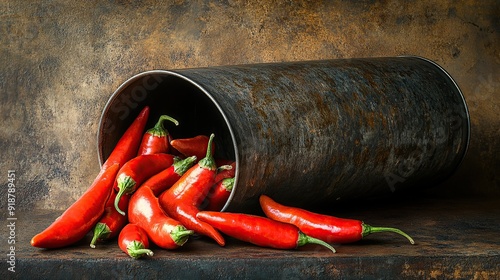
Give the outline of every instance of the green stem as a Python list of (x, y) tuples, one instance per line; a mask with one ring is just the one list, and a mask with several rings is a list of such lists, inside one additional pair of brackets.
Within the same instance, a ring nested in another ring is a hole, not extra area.
[(127, 247), (127, 251), (129, 255), (133, 258), (137, 259), (145, 255), (149, 256), (153, 256), (155, 254), (149, 249), (145, 248), (143, 244), (140, 242), (136, 241), (132, 241)]
[(224, 170), (231, 170), (233, 167), (230, 165), (223, 165), (217, 168), (217, 172), (220, 172)]
[(172, 122), (177, 126), (179, 125), (178, 121), (171, 117), (166, 115), (162, 115), (159, 119), (155, 126), (146, 132), (154, 136), (160, 137), (168, 135), (168, 133), (165, 129), (163, 124), (165, 120), (168, 120)]
[(180, 225), (177, 225), (170, 233), (170, 235), (175, 244), (179, 245), (177, 246), (181, 246), (183, 245), (188, 241), (189, 237), (190, 236), (194, 234), (194, 231), (192, 230), (187, 230), (184, 226)]
[(199, 165), (202, 167), (212, 170), (216, 170), (217, 168), (215, 161), (212, 155), (212, 145), (215, 135), (212, 133), (210, 136), (208, 143), (207, 150), (205, 158), (204, 158), (199, 161)]
[(114, 205), (118, 213), (125, 216), (125, 212), (120, 209), (119, 207), (119, 203), (121, 198), (124, 194), (128, 194), (133, 192), (134, 191), (135, 191), (136, 182), (129, 176), (122, 174), (117, 178), (117, 183), (119, 191), (118, 192), (115, 198)]
[(173, 165), (174, 167), (174, 172), (179, 175), (182, 176), (189, 168), (193, 166), (197, 159), (197, 157), (196, 156), (192, 156), (190, 157), (189, 157), (174, 163)]
[(362, 226), (362, 236), (364, 237), (368, 235), (373, 233), (386, 232), (391, 232), (399, 234), (405, 237), (409, 240), (411, 244), (415, 244), (414, 240), (407, 234), (404, 232), (396, 228), (386, 227), (374, 227), (363, 223)]
[(234, 184), (235, 178), (226, 178), (222, 180), (222, 184), (225, 190), (229, 192), (231, 192), (233, 188)]
[(106, 224), (100, 222), (96, 224), (95, 228), (94, 226), (93, 237), (90, 244), (91, 249), (96, 247), (95, 245), (98, 240), (104, 239), (108, 237), (112, 231), (110, 229)]
[(321, 245), (329, 249), (334, 253), (336, 253), (336, 251), (332, 246), (325, 242), (321, 240), (307, 235), (301, 232), (299, 232), (299, 236), (297, 244), (297, 247), (302, 246), (308, 244), (316, 244)]

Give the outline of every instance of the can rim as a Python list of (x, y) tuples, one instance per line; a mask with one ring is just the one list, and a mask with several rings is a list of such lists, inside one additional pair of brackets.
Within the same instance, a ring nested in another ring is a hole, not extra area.
[(464, 110), (465, 110), (466, 122), (467, 131), (466, 138), (465, 148), (461, 159), (458, 163), (455, 169), (456, 170), (461, 166), (468, 152), (470, 143), (471, 133), (471, 127), (470, 114), (466, 100), (462, 91), (458, 85), (453, 77), (444, 68), (434, 61), (430, 59), (421, 56), (413, 55), (402, 55), (401, 57), (414, 58), (422, 60), (431, 64), (441, 71), (441, 72), (445, 74), (448, 79), (452, 82), (461, 98)]
[(103, 130), (103, 123), (110, 108), (113, 103), (118, 97), (121, 92), (136, 80), (145, 76), (158, 74), (175, 76), (188, 82), (197, 88), (207, 96), (215, 106), (224, 120), (229, 131), (235, 153), (235, 162), (236, 168), (234, 185), (233, 190), (223, 208), (221, 211), (224, 211), (231, 202), (237, 187), (239, 164), (238, 146), (237, 145), (235, 135), (233, 129), (229, 120), (219, 104), (209, 92), (195, 81), (173, 70), (167, 70), (158, 69), (154, 70), (150, 70), (138, 73), (129, 78), (116, 89), (109, 98), (102, 111), (99, 121), (99, 125), (97, 133), (97, 144), (98, 160), (101, 168), (104, 163), (104, 159), (100, 148), (102, 144), (102, 139), (101, 135)]

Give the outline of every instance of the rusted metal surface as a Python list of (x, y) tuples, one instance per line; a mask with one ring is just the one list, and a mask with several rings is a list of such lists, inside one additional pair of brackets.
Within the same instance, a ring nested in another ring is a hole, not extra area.
[[(92, 279), (100, 278), (119, 279), (271, 279), (401, 279), (405, 278), (432, 279), (498, 279), (500, 275), (500, 224), (498, 220), (500, 212), (498, 199), (472, 198), (455, 198), (437, 199), (434, 194), (419, 198), (400, 197), (396, 200), (380, 201), (339, 207), (329, 212), (341, 217), (361, 219), (374, 226), (394, 226), (403, 229), (415, 239), (416, 245), (410, 245), (404, 237), (390, 233), (372, 234), (357, 244), (335, 245), (338, 253), (334, 254), (320, 246), (310, 245), (287, 251), (262, 248), (228, 238), (225, 248), (208, 239), (192, 239), (179, 250), (169, 251), (153, 247), (155, 255), (150, 259), (133, 260), (120, 251), (115, 241), (98, 245), (96, 249), (89, 248), (90, 235), (75, 246), (54, 250), (43, 250), (29, 246), (29, 238), (50, 224), (60, 212), (44, 211), (33, 213), (19, 213), (17, 222), (20, 229), (16, 245), (17, 273), (11, 273), (3, 269), (0, 273), (1, 279)], [(6, 235), (0, 235), (0, 243), (7, 244)]]
[(121, 134), (143, 106), (150, 105), (154, 114), (152, 122), (161, 114), (168, 114), (180, 121), (179, 127), (171, 129), (172, 137), (180, 137), (216, 133), (216, 155), (237, 160), (237, 178), (227, 209), (243, 211), (256, 208), (258, 197), (264, 193), (286, 202), (301, 206), (388, 194), (411, 187), (433, 186), (449, 177), (464, 158), (469, 142), (469, 116), (462, 94), (452, 79), (438, 66), (424, 59), (413, 57), (395, 57), (245, 65), (147, 72), (131, 78), (114, 93), (104, 110), (98, 137), (99, 153), (102, 162), (111, 151)]

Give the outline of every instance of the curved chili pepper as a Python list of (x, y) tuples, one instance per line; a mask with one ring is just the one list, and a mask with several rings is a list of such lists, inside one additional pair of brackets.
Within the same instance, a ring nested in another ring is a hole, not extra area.
[(198, 233), (209, 236), (216, 241), (219, 245), (224, 246), (225, 242), (221, 234), (210, 225), (201, 221), (196, 218), (196, 214), (199, 210), (200, 206), (210, 190), (214, 183), (216, 172), (216, 166), (212, 155), (211, 144), (215, 134), (211, 134), (207, 151), (205, 157), (187, 171), (172, 187), (161, 194), (159, 198), (160, 204), (169, 216), (179, 221), (187, 228), (193, 230)]
[(128, 161), (136, 156), (143, 134), (149, 115), (150, 109), (146, 105), (133, 122), (128, 128), (117, 143), (109, 156), (106, 160), (102, 167), (104, 169), (116, 163), (122, 166)]
[(118, 243), (121, 250), (131, 257), (135, 259), (140, 258), (144, 256), (153, 256), (154, 252), (149, 249), (149, 240), (145, 231), (140, 227), (134, 224), (129, 223), (122, 229), (119, 235), (118, 239)]
[(292, 224), (296, 226), (304, 233), (329, 243), (349, 243), (358, 241), (370, 234), (380, 232), (392, 232), (397, 233), (407, 238), (414, 245), (414, 240), (408, 235), (399, 229), (386, 227), (373, 227), (358, 220), (340, 218), (332, 216), (315, 213), (299, 208), (281, 205), (267, 196), (263, 195), (260, 198), (260, 204), (266, 216), (274, 220)]
[[(99, 241), (104, 241), (109, 240), (117, 236), (125, 225), (128, 223), (128, 218), (118, 213), (114, 206), (114, 201), (117, 194), (113, 189), (110, 197), (107, 202), (105, 208), (104, 213), (97, 224), (94, 226), (93, 233), (93, 237), (90, 244), (90, 248), (95, 248), (95, 244)], [(130, 196), (125, 195), (120, 198), (119, 205), (120, 209), (127, 209), (129, 202)]]
[(172, 122), (176, 125), (179, 125), (178, 121), (171, 117), (166, 115), (162, 115), (154, 127), (146, 131), (142, 139), (137, 155), (143, 155), (161, 153), (169, 153), (169, 135), (168, 131), (164, 128), (163, 123), (166, 119)]
[(44, 248), (58, 248), (70, 245), (82, 239), (88, 233), (103, 214), (106, 202), (110, 195), (115, 177), (119, 169), (119, 164), (110, 165), (107, 169), (102, 169), (88, 190), (48, 227), (40, 233), (34, 236), (31, 240), (31, 245), (35, 247)]
[(174, 160), (174, 156), (170, 154), (162, 154), (143, 155), (135, 157), (123, 165), (119, 170), (114, 187), (118, 192), (115, 198), (115, 207), (119, 214), (125, 215), (125, 212), (120, 209), (119, 205), (118, 205), (122, 195), (128, 194), (132, 194), (141, 184), (152, 176), (167, 168), (173, 164)]
[(222, 232), (234, 238), (259, 246), (280, 249), (293, 249), (308, 244), (316, 244), (321, 245), (329, 249), (335, 253), (335, 249), (325, 242), (307, 235), (302, 232), (295, 225), (275, 221), (268, 218), (253, 215), (238, 213), (207, 211), (200, 211), (196, 216), (201, 220), (210, 224)]
[(234, 178), (226, 178), (219, 181), (213, 186), (209, 195), (208, 196), (208, 204), (205, 210), (210, 211), (218, 211), (222, 210), (230, 195), (234, 185)]
[(146, 187), (150, 188), (153, 192), (155, 196), (159, 195), (167, 189), (171, 187), (174, 183), (178, 181), (185, 172), (194, 165), (197, 159), (195, 155), (184, 159), (175, 161), (170, 167), (151, 177), (139, 187), (141, 188)]
[(153, 193), (151, 189), (147, 187), (140, 187), (132, 196), (129, 205), (128, 211), (129, 221), (136, 224), (145, 230), (150, 240), (158, 246), (165, 249), (175, 249), (183, 245), (194, 232), (192, 230), (188, 230), (178, 221), (166, 215), (163, 211), (158, 201), (158, 199)]
[[(204, 157), (208, 148), (208, 144), (210, 139), (205, 135), (198, 135), (191, 138), (173, 139), (170, 143), (171, 147), (178, 151), (180, 153), (187, 157), (191, 156), (195, 156), (200, 159)], [(215, 145), (212, 141), (211, 149), (212, 155), (215, 150)]]

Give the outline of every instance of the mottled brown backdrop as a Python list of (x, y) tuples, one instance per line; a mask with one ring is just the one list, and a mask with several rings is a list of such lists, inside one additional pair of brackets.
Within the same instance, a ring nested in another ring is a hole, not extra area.
[(138, 72), (154, 69), (167, 69), (248, 63), (379, 56), (419, 55), (436, 61), (454, 77), (464, 93), (471, 113), (472, 135), (470, 150), (464, 163), (443, 188), (448, 194), (463, 193), (499, 194), (500, 144), (499, 92), (500, 85), (500, 3), (494, 0), (476, 1), (277, 1), (204, 1), (71, 1), (63, 0), (53, 1), (1, 0), (0, 5), (1, 16), (0, 51), (1, 120), (0, 125), (0, 193), (2, 209), (6, 206), (7, 170), (16, 170), (16, 207), (28, 209), (64, 209), (83, 193), (98, 172), (96, 137), (100, 114), (108, 98), (120, 84)]

